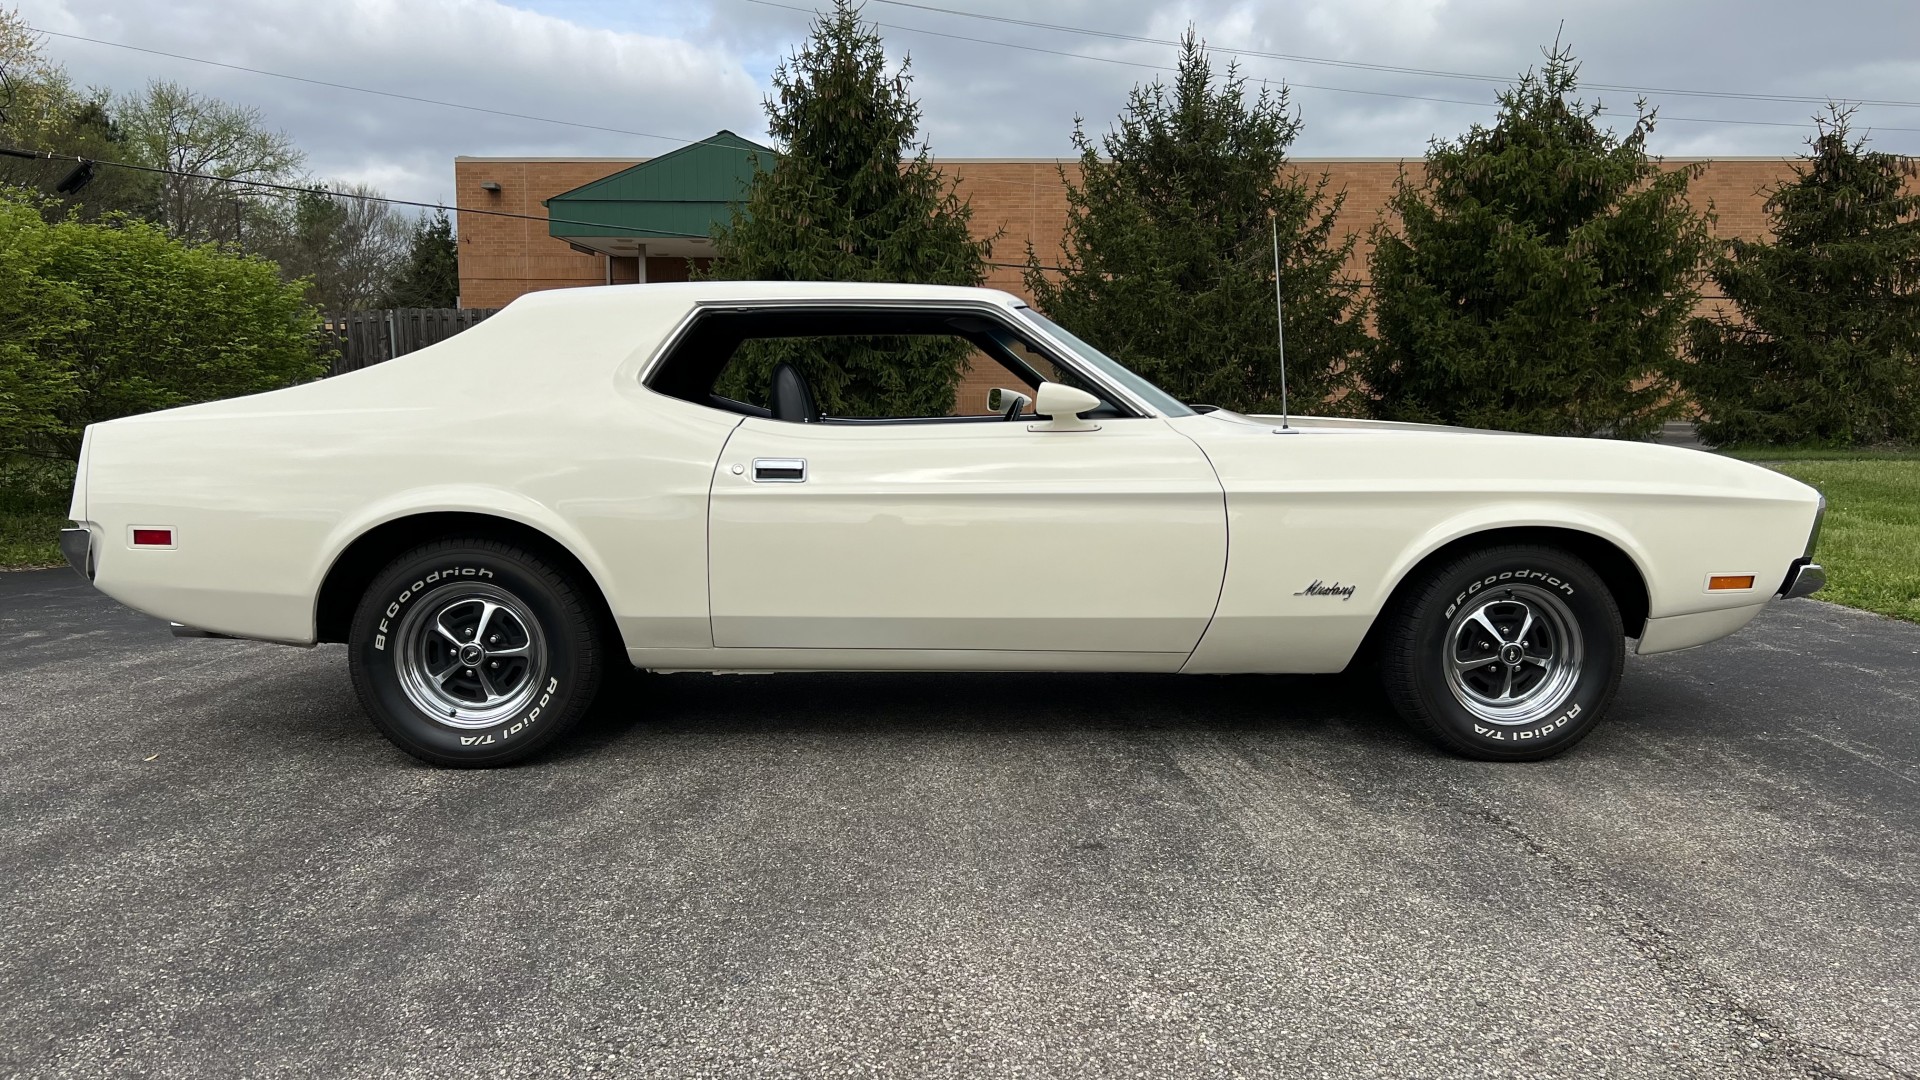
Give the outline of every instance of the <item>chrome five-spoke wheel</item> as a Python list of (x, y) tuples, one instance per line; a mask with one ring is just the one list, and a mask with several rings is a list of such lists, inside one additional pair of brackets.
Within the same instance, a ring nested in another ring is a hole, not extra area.
[(465, 729), (488, 728), (523, 708), (539, 691), (548, 669), (547, 647), (539, 622), (519, 599), (504, 590), (481, 582), (450, 583), (418, 599), (398, 626), (393, 653), (402, 690), (417, 709), (445, 725)]
[(587, 579), (546, 552), (529, 550), (494, 537), (451, 537), (428, 541), (397, 555), (368, 584), (352, 617), (348, 645), (349, 670), (372, 723), (405, 752), (437, 766), (494, 767), (528, 760), (565, 735), (585, 714), (599, 693), (613, 624)]
[(1381, 632), (1378, 659), (1384, 689), (1397, 710), (1454, 751), (1487, 761), (1524, 761), (1548, 758), (1581, 741), (1602, 717), (1617, 688), (1624, 663), (1625, 628), (1613, 587), (1585, 560), (1563, 549), (1539, 544), (1503, 544), (1437, 561), (1410, 579)]
[(1460, 607), (1450, 622), (1445, 635), (1447, 684), (1457, 701), (1474, 716), (1492, 725), (1514, 726), (1533, 724), (1561, 707), (1579, 682), (1583, 644), (1578, 622), (1568, 605), (1552, 591), (1526, 583), (1492, 588)]

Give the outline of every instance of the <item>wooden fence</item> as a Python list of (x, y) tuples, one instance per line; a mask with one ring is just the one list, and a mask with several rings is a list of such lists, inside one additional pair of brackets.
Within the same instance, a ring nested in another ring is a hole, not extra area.
[(430, 309), (399, 308), (323, 312), (325, 341), (322, 347), (328, 352), (329, 374), (336, 375), (392, 359), (451, 337), (496, 313), (499, 309), (462, 308)]

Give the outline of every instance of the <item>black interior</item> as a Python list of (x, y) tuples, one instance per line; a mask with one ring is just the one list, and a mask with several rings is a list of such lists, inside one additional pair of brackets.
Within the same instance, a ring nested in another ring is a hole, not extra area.
[(771, 418), (783, 421), (805, 423), (815, 423), (822, 420), (811, 389), (797, 368), (790, 364), (783, 363), (776, 366), (772, 374), (769, 396)]
[[(712, 388), (741, 344), (751, 339), (852, 336), (948, 336), (962, 338), (1035, 386), (1046, 379), (1005, 343), (1022, 338), (1011, 328), (992, 318), (956, 312), (805, 308), (700, 311), (647, 382), (652, 389), (665, 395), (745, 415), (805, 423), (864, 424), (997, 422), (1004, 419), (998, 415), (888, 418), (843, 418), (822, 416), (804, 376), (790, 365), (781, 364), (774, 371), (767, 410), (714, 393)], [(1082, 386), (1104, 402), (1090, 416), (1130, 416), (1092, 386)]]

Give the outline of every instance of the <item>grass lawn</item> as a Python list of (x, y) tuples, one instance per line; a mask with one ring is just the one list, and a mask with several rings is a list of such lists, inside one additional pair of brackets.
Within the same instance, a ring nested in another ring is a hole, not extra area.
[(1828, 585), (1815, 597), (1915, 622), (1920, 622), (1920, 454), (1771, 459), (1757, 453), (1752, 457), (1819, 489), (1828, 498), (1828, 513), (1815, 559), (1828, 570)]
[(1728, 449), (1716, 451), (1726, 456), (1771, 465), (1788, 462), (1819, 461), (1895, 461), (1920, 462), (1920, 449), (1846, 450), (1822, 448), (1758, 448), (1754, 449)]

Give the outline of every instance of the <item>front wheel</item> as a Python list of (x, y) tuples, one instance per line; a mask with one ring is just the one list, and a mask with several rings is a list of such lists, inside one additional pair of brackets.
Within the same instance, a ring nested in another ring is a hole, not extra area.
[(508, 544), (481, 539), (450, 539), (424, 545), (400, 556), (375, 579), (355, 613), (349, 636), (349, 665), (355, 686), (376, 727), (400, 748), (422, 760), (442, 766), (491, 767), (523, 760), (548, 747), (574, 725), (591, 704), (602, 680), (602, 636), (582, 583), (538, 556)]
[(1608, 588), (1585, 562), (1553, 548), (1510, 545), (1472, 553), (1429, 570), (1412, 583), (1397, 610), (1389, 611), (1380, 668), (1386, 693), (1401, 714), (1459, 753), (1484, 760), (1535, 760), (1555, 755), (1574, 745), (1591, 730), (1613, 697), (1624, 665), (1624, 637), (1619, 610)]

